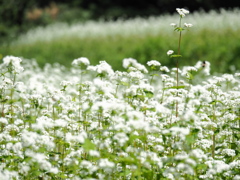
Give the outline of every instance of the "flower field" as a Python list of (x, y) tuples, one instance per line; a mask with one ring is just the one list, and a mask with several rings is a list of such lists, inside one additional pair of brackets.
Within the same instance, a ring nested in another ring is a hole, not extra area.
[(88, 58), (82, 57), (73, 60), (70, 68), (57, 64), (46, 64), (42, 69), (35, 60), (30, 60), (13, 56), (5, 56), (0, 66), (0, 179), (9, 180), (109, 180), (194, 180), (198, 179), (219, 180), (240, 180), (240, 72), (236, 71), (232, 74), (211, 74), (209, 61), (199, 61), (193, 66), (186, 66), (180, 67), (182, 32), (194, 26), (188, 22), (183, 24), (182, 20), (189, 11), (185, 9), (176, 8), (180, 16), (179, 24), (171, 23), (172, 28), (179, 33), (178, 51), (168, 50), (166, 56), (175, 59), (176, 67), (170, 68), (156, 60), (149, 60), (144, 64), (132, 58), (123, 58), (122, 63), (123, 71), (115, 70), (104, 60), (95, 65), (91, 65)]
[(114, 71), (108, 63), (101, 61), (96, 65), (92, 66), (87, 58), (82, 57), (74, 60), (70, 70), (58, 64), (51, 65), (47, 64), (43, 69), (39, 68), (37, 62), (12, 56), (5, 56), (1, 65), (0, 108), (1, 112), (0, 125), (0, 179), (22, 179), (26, 180), (35, 179), (66, 179), (73, 180), (84, 179), (88, 180), (99, 179), (152, 179), (187, 179), (191, 180), (200, 179), (217, 179), (240, 180), (240, 174), (240, 73), (216, 75), (210, 75), (210, 63), (199, 61), (194, 67), (186, 66), (178, 70), (179, 76), (179, 85), (176, 87), (176, 68), (170, 69), (154, 59), (140, 65), (137, 60), (130, 58), (124, 59), (122, 63), (126, 71)]

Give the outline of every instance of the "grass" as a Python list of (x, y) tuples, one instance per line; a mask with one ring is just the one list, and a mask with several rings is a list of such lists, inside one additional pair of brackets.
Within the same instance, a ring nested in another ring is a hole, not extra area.
[[(149, 35), (142, 37), (135, 37), (127, 38), (118, 36), (99, 38), (98, 39), (92, 38), (81, 39), (75, 38), (59, 39), (48, 42), (40, 42), (32, 44), (11, 46), (7, 49), (2, 48), (3, 54), (10, 54), (27, 58), (36, 58), (42, 67), (46, 62), (50, 63), (57, 62), (69, 67), (71, 60), (82, 56), (88, 57), (95, 64), (97, 64), (99, 60), (105, 60), (112, 65), (115, 70), (121, 68), (121, 61), (126, 57), (130, 57), (138, 59), (140, 63), (145, 63), (149, 59), (155, 59), (172, 68), (175, 64), (169, 60), (169, 59), (166, 55), (167, 50), (172, 48), (177, 41), (177, 39), (171, 36), (160, 36), (162, 35), (154, 36)], [(239, 52), (240, 48), (239, 44), (240, 38), (238, 35), (239, 31), (233, 31), (229, 30), (218, 32), (208, 30), (204, 30), (197, 33), (191, 33), (183, 34), (184, 40), (182, 43), (182, 47), (188, 50), (183, 53), (183, 61), (180, 65), (194, 65), (199, 60), (207, 60), (211, 62), (213, 71), (220, 72), (230, 72), (231, 65), (235, 66), (235, 68), (239, 69)]]
[[(166, 55), (167, 50), (174, 48), (177, 40), (169, 24), (176, 21), (176, 16), (165, 15), (158, 17), (151, 17), (147, 19), (138, 18), (126, 21), (120, 20), (116, 22), (90, 22), (83, 24), (72, 24), (74, 25), (58, 24), (52, 25), (45, 28), (38, 28), (30, 31), (14, 42), (10, 44), (1, 46), (1, 54), (6, 55), (13, 55), (28, 58), (35, 58), (39, 63), (43, 67), (46, 62), (51, 63), (57, 62), (69, 67), (72, 59), (85, 56), (89, 58), (93, 64), (98, 64), (98, 60), (105, 60), (112, 65), (113, 69), (117, 69), (122, 70), (121, 62), (124, 58), (129, 57), (136, 58), (140, 63), (145, 63), (150, 59), (156, 59), (167, 66), (172, 67), (176, 65)], [(183, 35), (185, 40), (182, 43), (182, 47), (188, 50), (183, 53), (183, 60), (179, 65), (193, 65), (199, 60), (207, 60), (211, 62), (213, 71), (220, 72), (232, 72), (232, 70), (240, 68), (239, 62), (239, 44), (240, 36), (239, 38), (240, 29), (238, 21), (239, 9), (231, 11), (226, 11), (222, 10), (220, 13), (212, 12), (208, 14), (204, 13), (195, 13), (184, 20), (190, 22), (194, 25), (191, 31)]]

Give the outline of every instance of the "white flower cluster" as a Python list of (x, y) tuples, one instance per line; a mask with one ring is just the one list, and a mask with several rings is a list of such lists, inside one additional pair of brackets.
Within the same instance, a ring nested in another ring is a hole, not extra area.
[[(194, 179), (219, 179), (223, 177), (227, 179), (239, 179), (237, 175), (240, 165), (238, 154), (239, 141), (238, 136), (239, 129), (240, 81), (238, 73), (210, 76), (210, 63), (206, 61), (200, 61), (194, 66), (186, 66), (179, 69), (180, 86), (176, 87), (176, 69), (163, 66), (157, 60), (151, 60), (144, 65), (131, 58), (123, 59), (123, 66), (127, 71), (114, 71), (106, 61), (101, 61), (92, 67), (86, 57), (73, 60), (73, 68), (68, 71), (59, 65), (46, 65), (44, 69), (37, 68), (35, 63), (25, 60), (24, 67), (25, 71), (16, 73), (8, 72), (14, 69), (7, 67), (12, 63), (16, 68), (21, 60), (7, 57), (3, 63), (0, 78), (0, 113), (0, 177), (4, 179), (31, 179), (35, 178), (54, 179), (61, 177), (67, 179), (127, 179), (133, 179), (137, 177), (149, 179), (149, 172), (164, 178), (175, 179), (183, 179), (187, 177)], [(77, 66), (82, 63), (87, 66), (86, 73), (79, 75)], [(178, 116), (176, 116), (176, 104), (178, 104)], [(185, 74), (191, 75), (191, 82)], [(152, 77), (152, 70), (157, 75)], [(154, 65), (157, 69), (151, 69)]]
[(11, 68), (11, 70), (15, 73), (21, 73), (24, 69), (20, 64), (20, 63), (22, 60), (21, 58), (13, 56), (7, 56), (3, 58), (3, 64), (1, 65), (6, 66), (10, 68)]
[(85, 57), (80, 57), (82, 58), (78, 58), (74, 60), (73, 59), (72, 65), (75, 66), (81, 66), (81, 64), (85, 65), (86, 66), (90, 65), (89, 59)]
[(176, 8), (176, 10), (179, 14), (182, 18), (183, 17), (187, 14), (189, 14), (189, 11), (183, 8)]

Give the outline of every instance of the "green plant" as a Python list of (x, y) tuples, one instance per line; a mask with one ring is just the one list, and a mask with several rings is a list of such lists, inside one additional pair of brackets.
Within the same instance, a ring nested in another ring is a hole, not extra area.
[[(171, 26), (173, 26), (175, 31), (179, 32), (178, 47), (177, 54), (173, 55), (174, 51), (172, 50), (170, 50), (166, 53), (172, 58), (176, 58), (176, 87), (178, 90), (179, 86), (179, 58), (183, 57), (182, 56), (180, 53), (181, 48), (182, 32), (187, 29), (193, 26), (191, 25), (193, 24), (184, 23), (184, 27), (183, 28), (182, 22), (182, 18), (185, 17), (186, 14), (189, 14), (189, 11), (185, 9), (181, 8), (183, 9), (176, 8), (178, 9), (176, 9), (180, 16), (179, 24), (172, 23)], [(176, 117), (178, 117), (178, 103), (176, 100)], [(177, 95), (178, 97), (178, 92)]]

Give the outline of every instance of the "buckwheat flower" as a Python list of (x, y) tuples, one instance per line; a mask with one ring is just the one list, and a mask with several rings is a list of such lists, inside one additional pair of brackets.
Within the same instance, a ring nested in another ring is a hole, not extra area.
[(90, 65), (89, 59), (85, 57), (79, 57), (81, 58), (74, 59), (72, 63), (73, 66), (79, 66), (83, 65), (87, 66)]
[(170, 130), (173, 136), (174, 135), (178, 135), (182, 140), (186, 138), (184, 137), (190, 133), (190, 132), (189, 128), (179, 127), (174, 127), (176, 126), (172, 127), (171, 126)]
[(5, 85), (13, 85), (13, 81), (10, 79), (6, 77), (5, 77), (2, 83)]
[(9, 66), (12, 65), (12, 69), (13, 68), (12, 70), (16, 73), (19, 73), (23, 71), (24, 69), (20, 64), (20, 63), (22, 60), (21, 58), (13, 56), (7, 56), (3, 58), (3, 63), (5, 66)]
[(44, 131), (46, 129), (50, 128), (54, 126), (54, 122), (53, 119), (49, 118), (45, 116), (40, 116), (42, 117), (38, 117), (36, 120), (36, 124), (33, 124), (32, 127), (33, 129), (38, 130)]
[(240, 73), (235, 73), (234, 76), (239, 77), (240, 77)]
[(187, 14), (189, 14), (189, 11), (183, 8), (176, 8), (177, 11), (181, 17), (183, 17)]
[(160, 145), (157, 145), (153, 147), (157, 152), (163, 152), (164, 151), (164, 147)]
[[(92, 174), (98, 170), (98, 168), (95, 164), (94, 166), (94, 163), (91, 162), (86, 160), (82, 160), (81, 164), (80, 165), (80, 166), (88, 171), (87, 173), (90, 174)], [(88, 180), (90, 180), (89, 178)]]
[(58, 120), (55, 120), (53, 124), (54, 124), (54, 127), (67, 127), (68, 122), (66, 120), (60, 119), (56, 119)]
[(235, 150), (231, 149), (223, 149), (222, 153), (226, 155), (234, 157), (236, 154)]
[(232, 74), (223, 74), (222, 77), (227, 81), (234, 83), (236, 82), (236, 80)]
[(188, 158), (189, 157), (188, 154), (184, 153), (186, 152), (182, 152), (177, 154), (176, 154), (174, 158), (174, 159), (179, 160), (183, 160)]
[(184, 23), (184, 26), (188, 28), (192, 27), (193, 25), (189, 23)]
[(197, 70), (197, 68), (192, 66), (184, 66), (182, 70), (181, 76), (182, 75), (183, 76), (187, 76), (188, 74), (188, 72), (194, 72), (192, 71), (196, 72)]
[(233, 179), (234, 180), (240, 180), (240, 175), (235, 175)]
[(198, 141), (197, 140), (196, 144), (201, 146), (202, 148), (206, 149), (211, 147), (213, 142), (210, 140), (206, 139), (202, 139)]
[(144, 78), (144, 74), (143, 74), (139, 71), (134, 71), (136, 72), (131, 71), (128, 75), (128, 77), (136, 80), (139, 79), (139, 80), (143, 78)]
[(231, 165), (226, 164), (224, 161), (218, 160), (215, 160), (211, 161), (207, 161), (206, 164), (210, 167), (210, 171), (211, 169), (215, 171), (211, 171), (214, 173), (212, 174), (222, 173), (224, 171), (229, 170), (230, 166)]
[(126, 69), (130, 67), (128, 66), (134, 66), (137, 62), (137, 60), (132, 58), (127, 58), (123, 59), (122, 63), (123, 61), (123, 67)]
[[(19, 164), (19, 169), (20, 173), (24, 174), (28, 174), (28, 172), (29, 172), (31, 168), (29, 166), (26, 162), (22, 162), (24, 163)], [(0, 176), (1, 178), (1, 174)]]
[(177, 27), (177, 24), (175, 23), (171, 23), (170, 26)]
[(96, 71), (97, 67), (95, 66), (90, 65), (90, 66), (87, 67), (87, 70), (92, 71)]
[(149, 66), (161, 66), (161, 63), (156, 60), (150, 60), (152, 61), (148, 61), (147, 64)]
[(2, 117), (0, 117), (0, 123), (4, 124), (8, 124), (8, 120), (6, 118)]
[(64, 81), (61, 81), (60, 85), (64, 87), (71, 85), (72, 85), (72, 82), (71, 81), (67, 81), (63, 80)]
[(98, 165), (99, 167), (103, 169), (107, 172), (111, 172), (112, 170), (115, 166), (114, 162), (112, 162), (105, 158), (106, 159), (100, 159)]
[(115, 134), (113, 138), (115, 140), (119, 143), (120, 146), (124, 146), (124, 145), (128, 140), (129, 139), (127, 135), (125, 133), (121, 132), (116, 134)]
[(99, 151), (94, 150), (90, 150), (89, 153), (90, 156), (96, 157), (100, 157), (100, 155)]
[(236, 168), (238, 168), (239, 170), (240, 166), (240, 160), (236, 159), (229, 164), (231, 169)]
[(144, 73), (148, 73), (148, 71), (145, 66), (139, 63), (136, 63), (135, 66), (136, 69)]
[(169, 72), (170, 72), (169, 68), (166, 66), (161, 66), (160, 69), (160, 71)]
[(174, 52), (173, 50), (169, 50), (167, 53), (168, 56), (172, 55)]
[(96, 69), (97, 73), (102, 74), (113, 75), (114, 73), (114, 71), (113, 71), (111, 66), (105, 61), (100, 61), (100, 64), (96, 66)]

